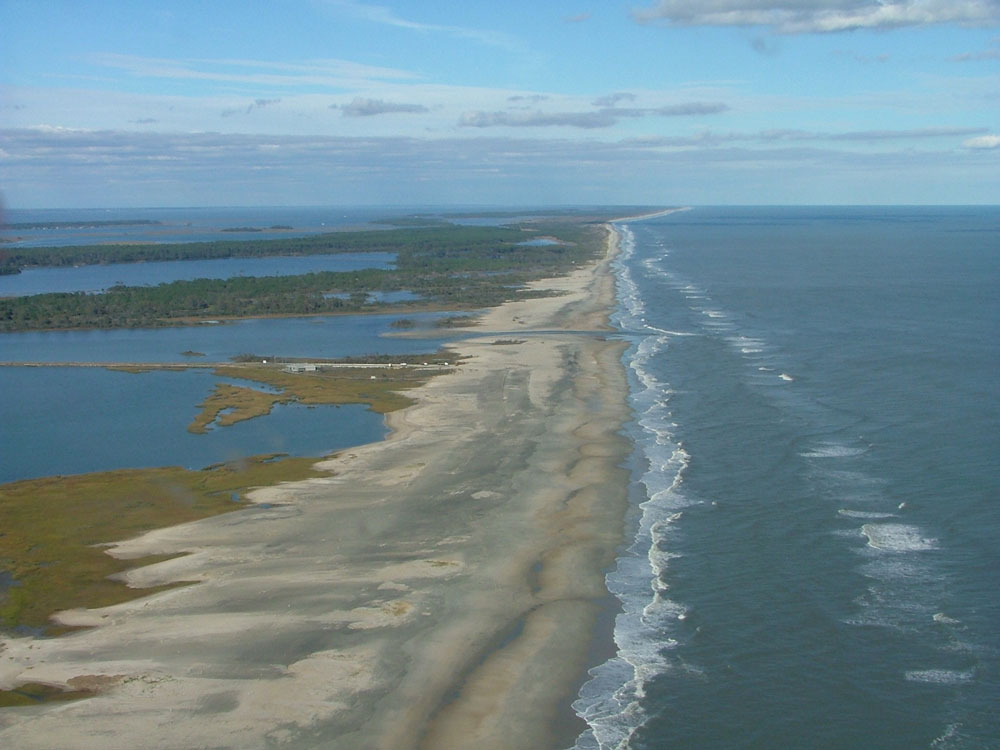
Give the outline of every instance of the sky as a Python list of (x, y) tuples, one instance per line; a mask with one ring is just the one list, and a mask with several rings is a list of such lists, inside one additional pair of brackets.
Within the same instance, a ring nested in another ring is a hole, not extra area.
[(405, 205), (999, 204), (1000, 200), (1000, 0), (379, 0), (0, 0), (0, 200), (11, 209), (140, 206)]

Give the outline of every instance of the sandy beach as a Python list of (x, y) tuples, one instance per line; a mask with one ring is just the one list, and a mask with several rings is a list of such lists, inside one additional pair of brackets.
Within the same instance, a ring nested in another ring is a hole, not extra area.
[(333, 476), (255, 490), (250, 508), (195, 523), (163, 529), (111, 546), (107, 552), (121, 558), (187, 553), (126, 574), (136, 588), (183, 580), (199, 583), (106, 609), (62, 612), (60, 621), (93, 627), (56, 639), (14, 638), (0, 641), (0, 688), (28, 682), (101, 689), (98, 696), (80, 701), (0, 710), (0, 746), (15, 748), (497, 748), (567, 747), (581, 728), (569, 708), (592, 657), (599, 618), (608, 611), (604, 575), (621, 540), (626, 499), (626, 441), (618, 433), (628, 414), (621, 341), (606, 339), (608, 315), (614, 302), (614, 279), (608, 267), (616, 245), (610, 226), (606, 257), (567, 276), (534, 283), (559, 295), (493, 308), (454, 350), (462, 365), (412, 392), (416, 405), (389, 415), (389, 439), (346, 451), (323, 463)]

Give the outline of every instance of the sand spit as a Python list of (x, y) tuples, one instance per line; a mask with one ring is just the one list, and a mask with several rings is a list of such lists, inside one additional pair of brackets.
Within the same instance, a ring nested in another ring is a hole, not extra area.
[(611, 220), (614, 222), (623, 222), (644, 220), (654, 218), (658, 218), (670, 215), (674, 213), (690, 211), (692, 207), (686, 206), (663, 209), (649, 213), (640, 215), (628, 216)]
[[(607, 265), (616, 245), (609, 229), (608, 257), (564, 278), (538, 282), (561, 296), (509, 304), (493, 311), (454, 349), (467, 359), (461, 368), (409, 393), (418, 404), (390, 415), (390, 439), (345, 452), (327, 463), (335, 476), (256, 490), (257, 507), (144, 535), (109, 550), (125, 559), (158, 552), (189, 554), (126, 574), (134, 587), (191, 579), (201, 583), (101, 610), (63, 612), (62, 621), (96, 626), (58, 639), (17, 638), (0, 641), (0, 688), (27, 682), (101, 685), (99, 696), (81, 701), (0, 710), (0, 746), (23, 748), (387, 748), (547, 748), (571, 743), (567, 708), (583, 675), (594, 623), (606, 594), (602, 577), (622, 536), (627, 445), (618, 432), (627, 415), (625, 375), (620, 360), (625, 343), (601, 337), (614, 296), (614, 281)], [(545, 331), (514, 339), (501, 335), (512, 331)]]

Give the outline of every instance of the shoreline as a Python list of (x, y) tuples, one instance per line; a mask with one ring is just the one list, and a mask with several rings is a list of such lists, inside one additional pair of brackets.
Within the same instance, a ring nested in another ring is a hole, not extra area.
[[(0, 642), (0, 688), (31, 681), (69, 687), (93, 684), (104, 691), (87, 701), (0, 710), (0, 740), (21, 747), (262, 747), (272, 744), (361, 748), (558, 747), (572, 741), (567, 713), (588, 665), (597, 619), (608, 604), (604, 577), (622, 540), (625, 509), (627, 440), (617, 433), (628, 418), (622, 342), (605, 338), (614, 301), (614, 278), (608, 267), (617, 235), (609, 223), (606, 257), (566, 276), (532, 283), (563, 295), (516, 302), (486, 312), (464, 340), (448, 346), (465, 359), (461, 368), (408, 392), (418, 403), (386, 417), (391, 433), (385, 441), (351, 449), (319, 464), (334, 475), (253, 491), (257, 506), (190, 524), (162, 529), (110, 546), (111, 555), (127, 560), (149, 554), (189, 554), (122, 574), (130, 585), (140, 587), (193, 579), (202, 583), (103, 609), (61, 612), (63, 624), (97, 626), (59, 639), (13, 638)], [(506, 337), (519, 331), (539, 332), (513, 343)]]
[(668, 208), (646, 214), (622, 217), (609, 220), (609, 224), (632, 221), (637, 221), (661, 217), (673, 214), (692, 210), (692, 206), (681, 206)]

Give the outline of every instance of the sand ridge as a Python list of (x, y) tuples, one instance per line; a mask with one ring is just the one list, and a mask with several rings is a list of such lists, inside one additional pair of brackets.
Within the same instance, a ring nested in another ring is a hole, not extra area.
[(565, 745), (579, 727), (567, 722), (568, 707), (584, 671), (596, 617), (608, 597), (602, 579), (622, 538), (627, 443), (618, 433), (627, 416), (622, 342), (603, 336), (615, 291), (609, 264), (617, 245), (610, 226), (607, 256), (564, 277), (535, 283), (560, 295), (504, 305), (488, 312), (465, 340), (452, 346), (463, 365), (411, 392), (417, 404), (388, 418), (392, 432), (386, 441), (344, 451), (324, 464), (334, 475), (255, 490), (255, 507), (189, 524), (158, 530), (110, 547), (108, 553), (127, 558), (156, 553), (189, 554), (125, 574), (130, 585), (147, 586), (180, 580), (200, 583), (108, 608), (60, 613), (63, 622), (95, 626), (57, 639), (10, 638), (0, 642), (0, 687), (33, 681), (62, 685), (86, 679), (105, 688), (99, 696), (79, 702), (0, 710), (0, 745), (22, 748), (541, 748)]

